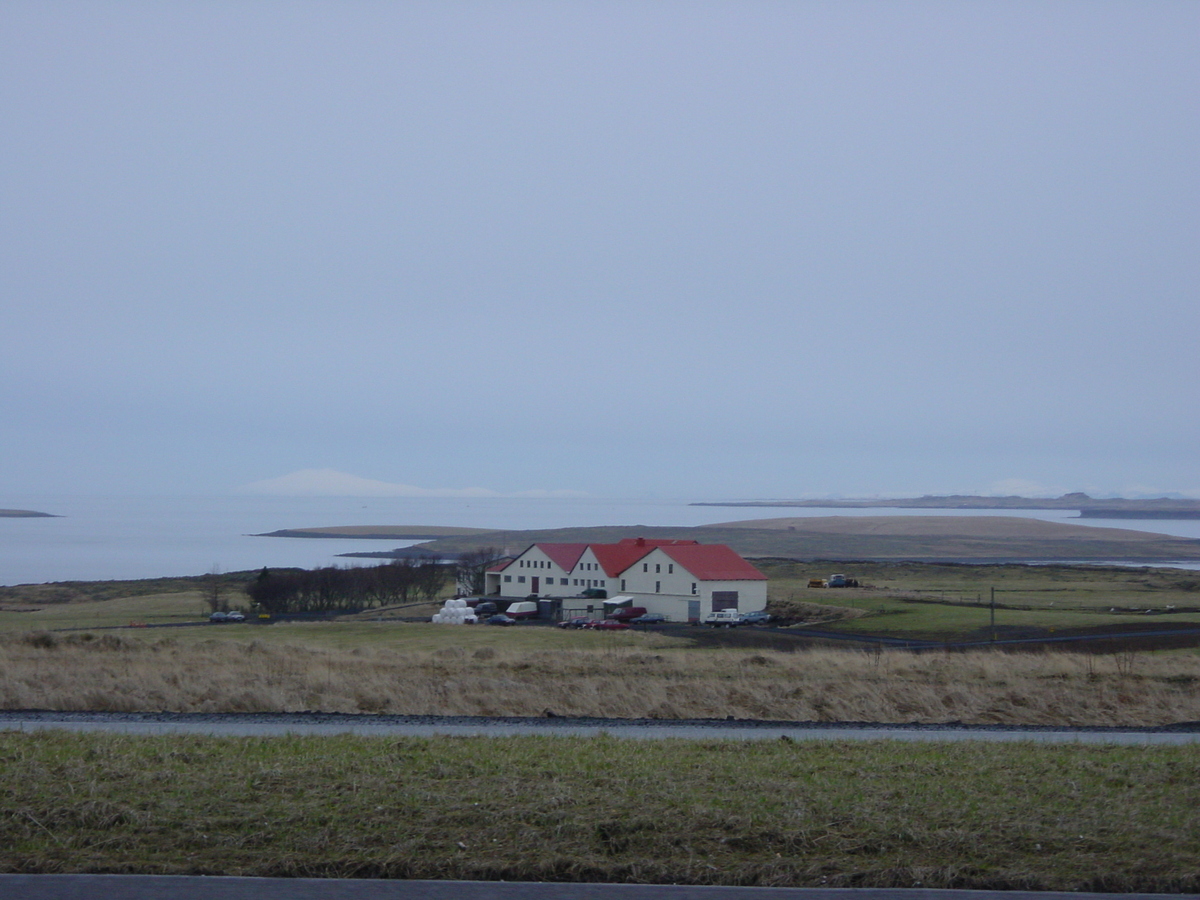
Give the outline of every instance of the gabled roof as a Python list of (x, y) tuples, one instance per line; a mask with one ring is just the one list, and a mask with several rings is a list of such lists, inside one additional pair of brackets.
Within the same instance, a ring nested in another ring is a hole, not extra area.
[(536, 547), (544, 553), (557, 565), (563, 570), (569, 572), (573, 569), (578, 561), (589, 545), (585, 543), (536, 543), (526, 550)]
[(697, 545), (696, 541), (682, 540), (634, 538), (626, 538), (615, 544), (596, 544), (590, 545), (593, 552), (608, 577), (615, 577), (656, 548), (671, 545)]
[[(535, 547), (541, 551), (563, 570), (569, 572), (575, 568), (582, 556), (589, 548), (608, 577), (617, 577), (655, 549), (660, 549), (700, 581), (767, 580), (765, 576), (727, 545), (705, 545), (693, 540), (638, 538), (626, 538), (614, 544), (558, 543), (535, 543), (516, 557), (523, 556)], [(498, 572), (505, 570), (516, 559), (508, 559), (491, 566), (487, 571)]]
[(766, 576), (726, 545), (702, 545), (694, 543), (690, 545), (674, 544), (662, 547), (665, 553), (698, 579), (704, 581), (767, 580)]

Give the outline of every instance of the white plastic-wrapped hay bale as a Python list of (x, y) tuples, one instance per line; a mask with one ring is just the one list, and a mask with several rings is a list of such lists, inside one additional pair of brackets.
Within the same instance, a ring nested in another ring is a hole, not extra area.
[(474, 614), (464, 599), (450, 599), (445, 602), (441, 610), (432, 617), (432, 622), (438, 624), (466, 624), (469, 620), (472, 624), (477, 620)]

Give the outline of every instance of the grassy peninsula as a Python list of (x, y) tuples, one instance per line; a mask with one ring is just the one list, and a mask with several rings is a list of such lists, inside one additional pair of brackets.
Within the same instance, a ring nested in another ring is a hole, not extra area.
[(516, 554), (535, 542), (609, 542), (636, 535), (660, 538), (677, 538), (727, 544), (746, 556), (797, 559), (983, 561), (1035, 560), (1040, 561), (1122, 561), (1157, 562), (1200, 560), (1200, 541), (1136, 530), (1095, 527), (1008, 516), (844, 516), (755, 519), (689, 527), (613, 526), (512, 531), (486, 531), (442, 537), (412, 549), (448, 555), (483, 546), (497, 547)]

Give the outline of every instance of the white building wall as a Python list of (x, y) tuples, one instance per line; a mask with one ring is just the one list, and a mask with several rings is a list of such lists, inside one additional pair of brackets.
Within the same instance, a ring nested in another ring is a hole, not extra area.
[(570, 590), (564, 582), (569, 581), (569, 573), (565, 571), (538, 547), (534, 546), (512, 561), (500, 575), (500, 596), (523, 598), (535, 593), (539, 596), (561, 596)]
[(538, 578), (536, 594), (540, 597), (572, 597), (591, 587), (607, 590), (612, 597), (618, 580), (608, 578), (591, 549), (587, 549), (571, 571), (564, 570), (539, 548), (534, 546), (513, 561), (499, 576), (498, 583), (501, 597), (516, 597), (523, 598), (534, 592), (533, 579)]
[(696, 591), (700, 590), (698, 580), (672, 559), (660, 547), (655, 549), (621, 573), (618, 580), (620, 593), (692, 595), (692, 585), (697, 584)]
[(713, 610), (713, 592), (737, 592), (737, 609), (743, 613), (765, 608), (767, 593), (765, 580), (703, 581), (674, 560), (659, 547), (621, 574), (619, 593), (633, 595), (637, 598), (634, 605), (645, 606), (648, 611), (659, 612), (677, 621), (687, 621), (694, 607), (689, 606), (689, 601), (698, 601), (700, 618)]
[(743, 613), (764, 609), (767, 601), (767, 580), (738, 580), (736, 581), (711, 581), (701, 582), (701, 615), (706, 615), (713, 610), (712, 596), (713, 592), (723, 592), (736, 591), (738, 595), (737, 609)]
[[(591, 549), (586, 549), (571, 572), (565, 571), (536, 546), (528, 550), (497, 575), (500, 598), (523, 598), (533, 593), (533, 577), (538, 579), (537, 596), (574, 597), (589, 588), (605, 589), (608, 596), (629, 595), (634, 597), (633, 605), (664, 615), (674, 621), (685, 621), (696, 612), (690, 603), (699, 603), (698, 614), (701, 618), (713, 610), (712, 593), (736, 591), (738, 595), (737, 610), (745, 612), (763, 609), (766, 603), (767, 584), (766, 580), (702, 581), (672, 559), (660, 548), (656, 548), (616, 577), (608, 577)], [(599, 601), (581, 600), (563, 603), (564, 610), (594, 606), (597, 612), (600, 608)]]
[(590, 588), (605, 589), (610, 597), (615, 595), (617, 581), (608, 577), (590, 546), (581, 556), (570, 574), (570, 583), (565, 596), (572, 596)]

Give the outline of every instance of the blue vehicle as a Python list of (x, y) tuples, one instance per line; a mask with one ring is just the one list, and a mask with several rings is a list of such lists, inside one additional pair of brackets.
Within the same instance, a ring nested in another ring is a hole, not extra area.
[(768, 624), (772, 618), (771, 615), (764, 610), (759, 610), (746, 613), (741, 616), (742, 623), (748, 625), (755, 625)]
[(649, 625), (666, 623), (667, 619), (665, 615), (654, 613), (645, 613), (636, 617), (625, 620), (632, 625)]

